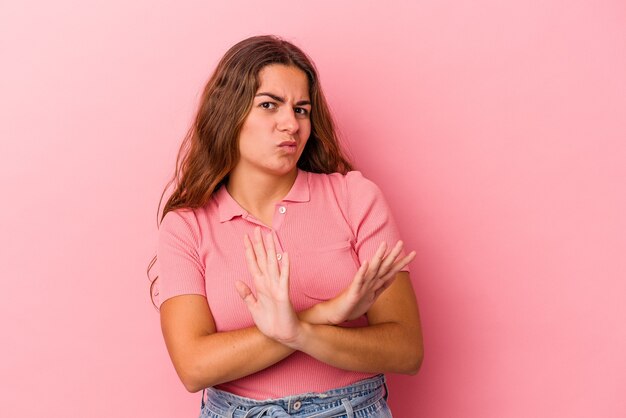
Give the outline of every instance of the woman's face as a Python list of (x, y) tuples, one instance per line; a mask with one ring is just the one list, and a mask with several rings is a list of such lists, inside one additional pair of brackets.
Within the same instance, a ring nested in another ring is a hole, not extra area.
[(239, 138), (239, 147), (240, 157), (235, 169), (275, 175), (283, 175), (295, 170), (298, 159), (302, 153), (310, 134), (311, 129), (309, 88), (307, 75), (297, 67), (273, 64), (265, 67), (259, 73), (259, 87), (253, 99), (252, 107), (242, 126)]

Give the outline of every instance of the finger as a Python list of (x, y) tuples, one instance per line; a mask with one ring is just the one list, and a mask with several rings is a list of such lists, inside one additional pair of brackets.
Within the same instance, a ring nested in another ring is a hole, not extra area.
[(416, 251), (411, 251), (410, 253), (395, 263), (394, 264), (394, 268), (398, 266), (398, 271), (407, 266), (414, 259), (416, 255)]
[(391, 276), (393, 277), (389, 280), (388, 280), (381, 286), (375, 291), (374, 295), (374, 299), (377, 299), (387, 288), (391, 286), (391, 285), (395, 279), (395, 276)]
[(266, 253), (264, 245), (260, 227), (256, 226), (254, 230), (254, 238), (253, 245), (254, 251), (258, 266), (263, 273), (265, 274), (267, 266)]
[(282, 288), (286, 290), (288, 295), (289, 285), (289, 256), (287, 252), (284, 252), (281, 261), (280, 273), (280, 277), (279, 282)]
[(241, 281), (237, 280), (235, 283), (236, 290), (240, 296), (244, 301), (249, 309), (256, 303), (256, 299), (254, 295), (250, 289), (248, 285), (247, 285)]
[(366, 273), (368, 269), (370, 263), (366, 260), (359, 268), (356, 273), (352, 283), (355, 286), (359, 289), (363, 286), (366, 280)]
[(251, 241), (247, 234), (245, 234), (244, 237), (245, 256), (248, 269), (252, 276), (254, 277), (258, 276), (262, 274), (259, 268), (258, 264)]
[(385, 274), (386, 275), (380, 276), (379, 282), (385, 283), (390, 279), (394, 279), (397, 273), (399, 272), (415, 258), (417, 252), (413, 251), (404, 257), (393, 265), (390, 271)]
[(384, 259), (379, 269), (379, 276), (386, 274), (391, 268), (396, 259), (402, 251), (403, 243), (400, 239), (395, 245), (390, 252)]
[(370, 267), (367, 273), (367, 278), (371, 278), (376, 277), (382, 260), (384, 255), (387, 248), (386, 242), (382, 242), (379, 246), (377, 250), (371, 260)]
[(267, 266), (267, 271), (271, 278), (275, 280), (279, 280), (279, 270), (278, 266), (273, 234), (270, 231), (265, 237), (265, 242)]
[(393, 283), (397, 276), (397, 272), (390, 272), (390, 273), (382, 277), (374, 283), (371, 289), (374, 293), (375, 297), (383, 291)]

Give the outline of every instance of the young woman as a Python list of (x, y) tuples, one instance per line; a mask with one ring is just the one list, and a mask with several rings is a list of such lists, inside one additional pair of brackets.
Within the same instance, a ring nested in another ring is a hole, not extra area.
[(175, 188), (163, 210), (157, 251), (158, 278), (150, 289), (158, 304), (165, 343), (179, 377), (189, 392), (203, 391), (201, 417), (340, 417), (389, 417), (384, 372), (415, 374), (421, 365), (423, 351), (418, 309), (407, 268), (415, 253), (405, 255), (392, 215), (378, 187), (353, 168), (340, 149), (333, 122), (313, 63), (297, 46), (273, 36), (256, 36), (237, 43), (224, 55), (204, 90), (196, 119), (180, 149), (174, 180)]

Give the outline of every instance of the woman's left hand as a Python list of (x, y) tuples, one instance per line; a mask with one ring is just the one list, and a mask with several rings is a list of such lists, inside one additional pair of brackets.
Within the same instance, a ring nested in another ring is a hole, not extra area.
[(402, 241), (398, 241), (388, 254), (386, 254), (387, 246), (386, 242), (381, 243), (371, 260), (366, 261), (361, 265), (350, 284), (335, 297), (323, 303), (330, 324), (336, 325), (346, 321), (355, 319), (367, 313), (379, 297), (394, 281), (398, 272), (411, 262), (417, 254), (413, 251), (404, 257), (399, 258), (404, 245)]
[(256, 297), (248, 285), (240, 281), (236, 281), (236, 289), (246, 304), (258, 329), (267, 336), (277, 341), (290, 346), (295, 342), (302, 331), (302, 325), (295, 311), (289, 298), (289, 257), (287, 253), (283, 253), (282, 262), (280, 266), (276, 256), (274, 237), (272, 233), (268, 234), (264, 242), (260, 228), (255, 228), (253, 242), (246, 233), (244, 240), (247, 267), (252, 276), (256, 293)]

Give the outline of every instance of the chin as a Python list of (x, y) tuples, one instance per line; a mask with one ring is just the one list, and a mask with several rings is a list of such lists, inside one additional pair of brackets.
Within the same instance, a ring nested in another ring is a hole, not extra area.
[(296, 164), (292, 165), (294, 166), (286, 166), (270, 168), (269, 167), (267, 171), (272, 174), (278, 176), (284, 176), (288, 175), (298, 168)]

